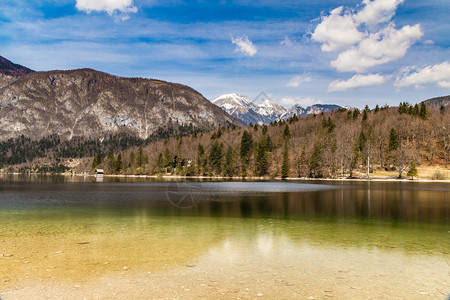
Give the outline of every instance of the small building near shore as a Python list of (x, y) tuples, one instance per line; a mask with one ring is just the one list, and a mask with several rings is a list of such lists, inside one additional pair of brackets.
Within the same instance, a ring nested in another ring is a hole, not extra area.
[(102, 169), (96, 169), (96, 175), (103, 175), (104, 174), (104, 170)]

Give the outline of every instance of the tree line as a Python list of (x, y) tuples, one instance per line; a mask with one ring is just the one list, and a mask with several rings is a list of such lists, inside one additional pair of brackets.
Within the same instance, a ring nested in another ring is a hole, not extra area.
[[(450, 117), (443, 105), (439, 110), (429, 110), (425, 104), (413, 105), (403, 102), (398, 107), (378, 106), (371, 110), (367, 105), (362, 111), (342, 109), (327, 114), (310, 115), (304, 118), (293, 117), (288, 120), (273, 122), (268, 125), (252, 125), (245, 127), (228, 127), (209, 132), (201, 132), (193, 127), (179, 128), (175, 131), (160, 130), (146, 140), (124, 133), (110, 135), (101, 139), (90, 139), (78, 137), (66, 142), (55, 134), (37, 141), (21, 136), (0, 143), (0, 167), (19, 165), (31, 166), (37, 158), (47, 157), (49, 166), (59, 166), (64, 159), (90, 157), (90, 162), (77, 166), (77, 171), (87, 170), (91, 172), (98, 168), (103, 168), (106, 174), (138, 174), (157, 175), (172, 174), (189, 176), (262, 177), (283, 177), (335, 178), (361, 176), (370, 177), (374, 170), (396, 171), (400, 178), (410, 171), (409, 176), (417, 176), (416, 166), (441, 164), (448, 167), (450, 140)], [(31, 170), (36, 168), (26, 167)]]
[[(377, 106), (372, 110), (367, 106), (361, 111), (357, 109), (349, 110), (343, 109), (327, 114), (311, 115), (305, 118), (299, 118), (295, 116), (288, 120), (274, 122), (269, 125), (251, 125), (247, 127), (222, 128), (213, 132), (191, 135), (155, 141), (145, 146), (114, 153), (102, 159), (95, 158), (93, 165), (105, 167), (106, 171), (112, 174), (146, 174), (150, 175), (173, 174), (189, 176), (290, 177), (331, 178), (354, 177), (356, 173), (369, 177), (374, 170), (383, 170), (396, 171), (399, 177), (404, 176), (408, 170), (412, 170), (409, 174), (417, 175), (416, 165), (428, 165), (441, 164), (447, 167), (450, 147), (450, 125), (449, 116), (444, 107), (437, 111), (429, 111), (424, 103), (413, 106), (403, 101), (398, 108), (382, 107)], [(142, 156), (146, 159), (135, 159)]]

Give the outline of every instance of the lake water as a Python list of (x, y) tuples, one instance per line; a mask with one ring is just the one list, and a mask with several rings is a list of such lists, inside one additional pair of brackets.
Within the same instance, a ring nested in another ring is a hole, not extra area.
[(91, 299), (122, 298), (138, 299), (157, 298), (215, 298), (354, 299), (445, 299), (450, 291), (450, 184), (426, 182), (296, 182), (225, 182), (189, 180), (169, 181), (152, 179), (45, 176), (15, 176), (3, 175), (0, 180), (0, 299)]

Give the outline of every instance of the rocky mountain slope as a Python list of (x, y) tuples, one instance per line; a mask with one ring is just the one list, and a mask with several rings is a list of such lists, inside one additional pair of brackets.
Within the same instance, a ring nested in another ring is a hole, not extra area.
[(252, 102), (247, 96), (238, 94), (227, 94), (219, 97), (211, 102), (221, 108), (234, 117), (239, 120), (246, 125), (251, 123), (256, 124), (267, 124), (271, 122), (269, 118), (264, 115), (259, 113), (260, 109), (258, 105)]
[(22, 135), (37, 139), (52, 134), (57, 134), (68, 139), (78, 136), (89, 137), (101, 137), (111, 133), (117, 133), (123, 131), (133, 133), (142, 138), (146, 138), (158, 131), (175, 130), (181, 126), (203, 130), (213, 129), (224, 126), (241, 125), (238, 121), (203, 97), (200, 93), (184, 85), (155, 80), (136, 78), (121, 78), (90, 69), (78, 69), (80, 70), (40, 72), (29, 73), (0, 88), (0, 140), (4, 140)]
[(0, 88), (4, 87), (13, 82), (20, 77), (26, 75), (26, 74), (34, 72), (34, 71), (18, 64), (16, 64), (1, 56), (0, 57)]
[(29, 73), (35, 72), (34, 71), (26, 67), (16, 64), (1, 56), (0, 57), (0, 74), (17, 77), (20, 77)]
[(268, 124), (274, 121), (286, 120), (294, 116), (303, 117), (312, 114), (318, 114), (322, 112), (330, 112), (341, 108), (343, 107), (337, 105), (317, 104), (304, 108), (299, 105), (295, 105), (288, 109), (285, 108), (269, 99), (266, 99), (259, 105), (251, 101), (247, 96), (238, 94), (227, 94), (221, 96), (214, 100), (212, 102), (226, 111), (231, 115), (247, 125), (251, 123), (256, 124)]
[(450, 95), (446, 96), (445, 96), (433, 98), (423, 101), (428, 107), (430, 109), (440, 109), (441, 106), (443, 106), (448, 110), (450, 107)]

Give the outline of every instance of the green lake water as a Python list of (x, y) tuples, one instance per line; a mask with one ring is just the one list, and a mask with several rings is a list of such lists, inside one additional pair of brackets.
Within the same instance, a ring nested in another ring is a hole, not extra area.
[[(31, 267), (20, 266), (21, 260), (32, 265), (33, 261), (49, 259), (48, 264), (62, 269), (64, 274), (77, 274), (76, 269), (80, 263), (106, 264), (112, 268), (122, 268), (125, 263), (138, 270), (143, 266), (152, 271), (169, 270), (175, 266), (193, 264), (215, 249), (231, 244), (236, 245), (233, 251), (238, 253), (253, 249), (255, 255), (275, 259), (283, 250), (284, 245), (295, 252), (310, 247), (335, 251), (360, 251), (363, 261), (365, 253), (399, 254), (408, 257), (433, 257), (444, 261), (449, 258), (450, 244), (450, 187), (449, 183), (389, 182), (335, 182), (331, 181), (311, 182), (290, 181), (264, 182), (205, 181), (191, 180), (167, 181), (157, 179), (74, 177), (52, 176), (15, 176), (3, 175), (0, 179), (0, 254), (11, 254), (16, 263), (7, 264), (6, 259), (0, 257), (0, 266), (3, 262), (5, 282), (32, 277)], [(92, 267), (92, 275), (101, 274), (105, 269)], [(64, 259), (57, 257), (54, 253), (65, 255)]]

